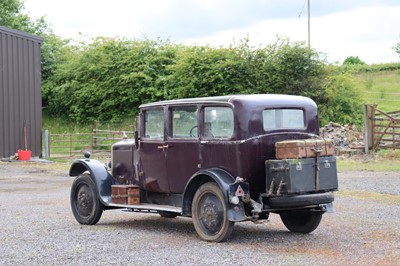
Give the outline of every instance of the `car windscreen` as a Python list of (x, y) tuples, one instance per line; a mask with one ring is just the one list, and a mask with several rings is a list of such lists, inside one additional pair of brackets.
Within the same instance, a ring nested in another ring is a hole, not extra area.
[(304, 129), (305, 125), (304, 110), (300, 109), (267, 109), (263, 111), (263, 126), (266, 131), (270, 130), (279, 129)]

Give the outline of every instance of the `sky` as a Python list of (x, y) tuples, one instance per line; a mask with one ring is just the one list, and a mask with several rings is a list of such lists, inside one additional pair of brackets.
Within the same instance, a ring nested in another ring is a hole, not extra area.
[[(275, 43), (277, 36), (288, 38), (293, 42), (301, 41), (308, 42), (307, 0), (111, 0), (25, 0), (25, 10), (34, 20), (44, 15), (47, 22), (51, 24), (54, 33), (64, 38), (78, 39), (102, 36), (115, 37), (125, 37), (131, 39), (168, 39), (174, 43), (193, 45), (201, 45), (226, 46), (237, 43), (244, 38), (248, 37), (254, 46)], [(367, 64), (399, 62), (400, 56), (391, 48), (400, 41), (400, 0), (310, 0), (310, 44), (313, 49), (325, 54), (329, 62), (340, 64), (349, 56), (357, 56)]]

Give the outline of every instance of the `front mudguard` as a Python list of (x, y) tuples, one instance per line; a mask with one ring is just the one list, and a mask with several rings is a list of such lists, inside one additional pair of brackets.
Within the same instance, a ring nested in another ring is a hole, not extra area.
[(69, 171), (69, 176), (77, 176), (89, 170), (90, 176), (96, 185), (99, 200), (100, 200), (103, 205), (108, 206), (111, 202), (111, 187), (115, 182), (114, 178), (110, 175), (106, 168), (104, 164), (96, 160), (90, 159), (76, 159), (72, 164)]
[(229, 199), (230, 199), (230, 192), (231, 187), (235, 182), (235, 178), (230, 174), (224, 170), (219, 168), (212, 168), (210, 169), (204, 169), (199, 171), (191, 177), (185, 188), (183, 200), (182, 211), (182, 215), (190, 217), (191, 216), (192, 204), (193, 198), (196, 191), (200, 186), (208, 182), (213, 182), (217, 183), (224, 196), (226, 207), (227, 205), (227, 216), (228, 220), (236, 222), (248, 220), (250, 218), (246, 216), (243, 202), (239, 202), (238, 204), (232, 204)]

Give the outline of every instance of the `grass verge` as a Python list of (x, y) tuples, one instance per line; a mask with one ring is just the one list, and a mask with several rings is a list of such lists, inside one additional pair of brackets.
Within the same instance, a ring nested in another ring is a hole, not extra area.
[(362, 200), (374, 201), (383, 203), (387, 204), (400, 205), (400, 196), (396, 195), (385, 194), (374, 192), (355, 190), (340, 190), (334, 193), (336, 195), (353, 198), (353, 199)]
[(338, 160), (337, 165), (338, 171), (362, 171), (381, 172), (385, 172), (400, 171), (400, 150), (381, 150), (376, 152), (369, 155), (354, 156), (350, 158), (342, 159)]
[(385, 172), (400, 171), (400, 160), (390, 160), (388, 159), (384, 160), (368, 161), (364, 161), (366, 162), (351, 159), (347, 159), (345, 160), (339, 160), (337, 161), (337, 165), (338, 171), (362, 171), (381, 172)]

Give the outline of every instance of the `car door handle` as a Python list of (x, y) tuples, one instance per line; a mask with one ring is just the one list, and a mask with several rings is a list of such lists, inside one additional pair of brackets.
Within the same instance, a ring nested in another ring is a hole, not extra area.
[(159, 149), (160, 149), (164, 150), (169, 148), (169, 147), (168, 143), (167, 145), (162, 145), (156, 147)]

